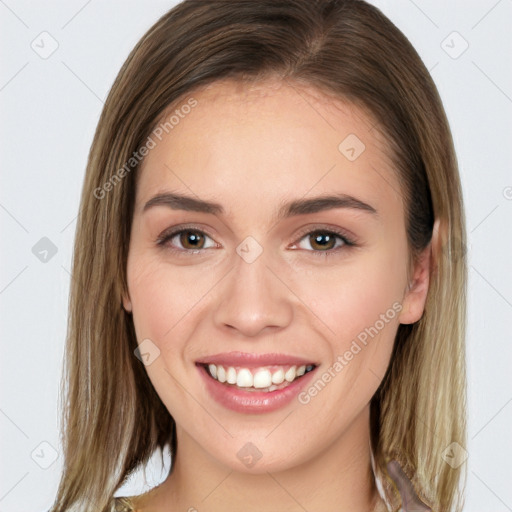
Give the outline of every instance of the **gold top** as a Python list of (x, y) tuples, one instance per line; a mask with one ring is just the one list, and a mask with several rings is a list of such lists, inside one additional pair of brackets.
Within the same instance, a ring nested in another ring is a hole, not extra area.
[(128, 497), (115, 497), (113, 501), (114, 501), (113, 506), (114, 504), (113, 511), (114, 512), (136, 512), (132, 500)]

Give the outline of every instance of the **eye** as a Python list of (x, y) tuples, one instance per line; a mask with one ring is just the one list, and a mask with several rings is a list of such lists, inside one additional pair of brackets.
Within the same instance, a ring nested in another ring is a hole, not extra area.
[[(171, 250), (179, 252), (189, 252), (216, 247), (217, 247), (216, 243), (205, 233), (203, 231), (191, 228), (183, 228), (179, 229), (176, 229), (170, 232), (165, 232), (161, 235), (159, 237), (156, 242), (159, 246), (169, 245)], [(208, 246), (208, 240), (212, 242)]]
[[(208, 235), (204, 231), (190, 227), (185, 227), (181, 226), (163, 232), (156, 241), (158, 246), (164, 246), (170, 250), (179, 254), (197, 253), (205, 249), (216, 248), (220, 246)], [(343, 249), (347, 249), (356, 245), (356, 243), (344, 233), (323, 229), (317, 229), (304, 232), (300, 237), (299, 242), (292, 245), (291, 249), (303, 249), (315, 255), (322, 256), (327, 256), (338, 252)]]
[(347, 235), (328, 230), (320, 229), (315, 229), (317, 230), (310, 231), (303, 235), (297, 244), (294, 244), (293, 248), (305, 249), (311, 252), (322, 255), (326, 255), (330, 253), (336, 252), (344, 247), (349, 248), (347, 247), (355, 246), (355, 242), (348, 238)]

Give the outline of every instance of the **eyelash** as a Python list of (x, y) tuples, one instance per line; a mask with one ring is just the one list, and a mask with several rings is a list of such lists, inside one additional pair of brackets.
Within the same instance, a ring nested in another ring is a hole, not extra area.
[[(357, 246), (356, 242), (345, 233), (334, 229), (315, 228), (301, 232), (297, 241), (294, 245), (303, 240), (306, 236), (317, 233), (330, 235), (334, 235), (344, 243), (340, 247), (329, 249), (323, 251), (315, 250), (305, 250), (312, 253), (317, 257), (322, 257), (324, 258), (338, 254), (342, 250), (346, 250)], [(193, 232), (205, 235), (213, 240), (212, 237), (202, 230), (194, 226), (180, 226), (171, 231), (162, 233), (156, 240), (156, 245), (163, 247), (176, 236), (184, 232)], [(177, 249), (169, 246), (168, 250), (181, 256), (186, 255), (191, 253), (196, 254), (207, 249)]]

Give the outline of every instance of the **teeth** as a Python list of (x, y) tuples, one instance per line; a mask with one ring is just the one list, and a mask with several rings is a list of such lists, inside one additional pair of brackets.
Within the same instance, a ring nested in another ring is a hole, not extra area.
[(251, 372), (247, 369), (243, 368), (244, 369), (239, 370), (236, 378), (236, 383), (238, 387), (252, 387), (253, 385), (253, 377)]
[(285, 376), (285, 380), (289, 382), (292, 382), (295, 378), (297, 374), (296, 373), (296, 366), (292, 366), (291, 368), (286, 371)]
[(219, 366), (217, 368), (217, 380), (222, 383), (226, 382), (226, 373), (224, 367), (220, 366)]
[(253, 387), (258, 388), (265, 388), (271, 386), (272, 382), (272, 376), (270, 371), (266, 369), (262, 370), (260, 370), (254, 375), (253, 382)]
[(237, 374), (236, 370), (233, 367), (229, 367), (227, 371), (226, 378), (227, 376), (227, 382), (230, 384), (236, 384), (237, 382)]
[(272, 383), (277, 385), (282, 383), (283, 381), (284, 383), (285, 375), (284, 371), (281, 367), (280, 369), (273, 373), (272, 376), (271, 381), (272, 379)]
[(247, 388), (258, 389), (266, 391), (273, 391), (281, 388), (292, 382), (297, 378), (312, 370), (315, 366), (309, 365), (285, 367), (279, 367), (273, 371), (269, 368), (259, 368), (253, 373), (249, 368), (240, 368), (228, 367), (227, 370), (221, 365), (209, 364), (208, 367), (209, 372), (212, 377), (222, 383), (226, 383), (237, 386), (241, 388)]

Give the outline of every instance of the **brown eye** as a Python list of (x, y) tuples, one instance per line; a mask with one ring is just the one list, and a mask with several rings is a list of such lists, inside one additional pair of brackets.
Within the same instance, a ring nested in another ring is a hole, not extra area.
[(316, 250), (329, 250), (334, 248), (336, 244), (336, 239), (339, 238), (339, 235), (327, 232), (314, 232), (309, 235), (309, 241), (312, 248)]
[(181, 244), (184, 249), (192, 249), (190, 250), (198, 249), (202, 249), (205, 242), (205, 238), (203, 234), (197, 231), (186, 230), (179, 233), (179, 240)]
[(304, 249), (312, 255), (323, 257), (345, 254), (349, 250), (357, 245), (355, 241), (346, 234), (326, 229), (315, 229), (303, 233), (299, 241), (293, 248)]
[(203, 253), (205, 250), (218, 247), (214, 240), (208, 235), (199, 229), (185, 228), (179, 229), (175, 228), (169, 232), (165, 232), (158, 237), (156, 241), (157, 245), (165, 248), (179, 255), (196, 254)]

